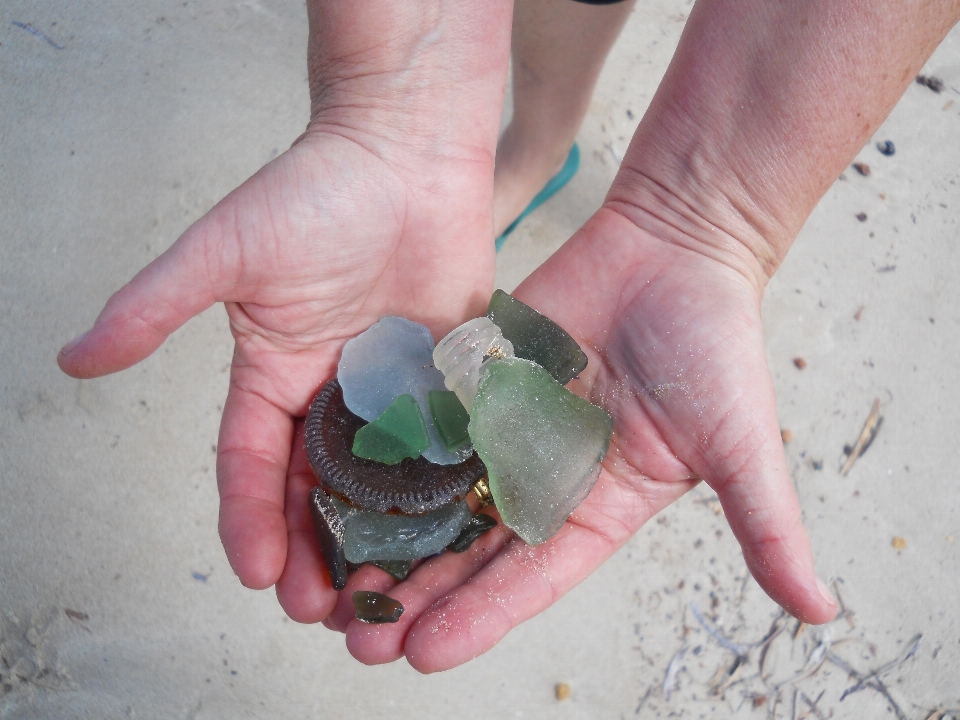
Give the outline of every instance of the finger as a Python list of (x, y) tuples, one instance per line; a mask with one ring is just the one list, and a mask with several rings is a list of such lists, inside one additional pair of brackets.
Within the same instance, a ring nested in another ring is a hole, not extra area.
[(613, 551), (604, 537), (582, 527), (568, 523), (551, 539), (539, 546), (529, 546), (517, 538), (510, 541), (496, 559), (454, 591), (428, 607), (409, 630), (404, 645), (404, 651), (411, 666), (421, 672), (436, 672), (457, 666), (489, 650), (515, 626), (543, 611), (603, 562)]
[[(330, 615), (337, 603), (338, 593), (332, 586), (329, 573), (325, 565), (310, 515), (308, 501), (309, 493), (316, 483), (312, 472), (307, 467), (306, 471), (291, 472), (288, 478), (285, 513), (288, 537), (287, 554), (283, 572), (276, 586), (278, 600), (289, 617), (298, 622), (313, 623), (322, 621)], [(297, 440), (303, 437), (300, 431)], [(302, 440), (294, 446), (302, 445)]]
[(128, 283), (111, 297), (90, 329), (63, 347), (58, 355), (58, 363), (65, 373), (78, 378), (98, 377), (127, 368), (147, 357), (159, 347), (169, 335), (191, 318), (209, 307), (222, 296), (233, 280), (220, 257), (212, 264), (206, 252), (220, 232), (219, 206), (192, 226), (176, 243), (142, 270)]
[(412, 666), (422, 672), (433, 672), (452, 668), (489, 650), (514, 627), (544, 610), (597, 568), (631, 537), (644, 522), (693, 486), (695, 482), (660, 483), (647, 479), (634, 478), (626, 484), (605, 471), (595, 488), (559, 532), (544, 544), (529, 547), (520, 539), (512, 539), (495, 558), (461, 586), (422, 613), (408, 633), (404, 646), (405, 655)]
[[(749, 352), (738, 353), (741, 359), (724, 369), (721, 384), (738, 389), (727, 407), (712, 411), (711, 427), (704, 427), (699, 404), (671, 405), (668, 397), (666, 412), (676, 423), (667, 431), (673, 447), (685, 447), (684, 456), (690, 458), (688, 465), (716, 491), (732, 529), (741, 546), (746, 564), (755, 578), (768, 595), (794, 616), (808, 623), (824, 623), (835, 617), (837, 607), (816, 575), (810, 541), (801, 522), (801, 511), (788, 471), (777, 419), (773, 385), (765, 365), (743, 361)], [(657, 399), (644, 397), (639, 400), (662, 426), (670, 428)], [(715, 384), (691, 390), (696, 397), (719, 397)], [(703, 428), (703, 441), (693, 444), (684, 428)]]
[[(391, 589), (389, 595), (403, 604), (404, 610), (397, 624), (371, 625), (354, 620), (346, 627), (346, 647), (356, 659), (366, 664), (378, 664), (392, 662), (402, 657), (407, 634), (423, 613), (437, 601), (456, 589), (493, 559), (514, 535), (502, 523), (476, 540), (465, 553), (446, 552), (425, 562), (404, 581)], [(371, 589), (362, 585), (356, 589)]]
[(266, 400), (259, 394), (243, 389), (232, 380), (222, 419), (218, 452), (217, 470), (220, 499), (220, 534), (229, 562), (243, 584), (252, 588), (261, 589), (272, 586), (278, 581), (286, 562), (288, 539), (283, 507), (288, 466), (293, 435), (293, 420), (286, 412)]
[[(762, 588), (781, 606), (796, 617), (808, 623), (825, 623), (835, 616), (838, 608), (816, 575), (810, 541), (801, 521), (801, 509), (788, 472), (776, 414), (775, 391), (761, 351), (751, 353), (751, 347), (763, 347), (759, 329), (754, 328), (752, 341), (723, 369), (722, 380), (693, 390), (697, 397), (722, 397), (715, 389), (720, 385), (738, 389), (724, 408), (715, 409), (707, 440), (690, 452), (690, 465), (717, 493), (731, 527), (741, 546), (747, 566)], [(698, 404), (667, 407), (681, 428), (698, 427), (698, 418), (689, 414), (699, 412)], [(657, 412), (652, 399), (643, 398), (651, 412)], [(679, 447), (684, 441), (676, 436), (674, 444)]]
[(815, 624), (828, 622), (835, 617), (838, 608), (825, 586), (816, 575), (810, 541), (801, 521), (801, 508), (786, 467), (786, 461), (775, 417), (757, 424), (756, 429), (738, 442), (737, 450), (728, 457), (725, 470), (720, 477), (711, 479), (710, 483), (716, 490), (731, 527), (741, 546), (746, 563), (757, 582), (779, 605), (804, 622)]

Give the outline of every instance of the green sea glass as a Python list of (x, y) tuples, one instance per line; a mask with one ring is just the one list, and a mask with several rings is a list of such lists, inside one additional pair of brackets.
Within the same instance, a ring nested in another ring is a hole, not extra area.
[(553, 321), (501, 290), (496, 290), (491, 298), (486, 315), (500, 328), (504, 338), (512, 342), (515, 356), (535, 362), (548, 371), (557, 382), (564, 386), (587, 366), (587, 357), (573, 338)]
[(359, 429), (355, 436), (352, 451), (355, 456), (380, 462), (389, 465), (394, 465), (406, 458), (416, 458), (431, 445), (423, 416), (418, 403), (412, 395), (405, 394), (399, 396), (373, 421)]
[(445, 390), (431, 390), (428, 395), (428, 399), (433, 421), (446, 448), (451, 451), (455, 450), (470, 444), (470, 438), (467, 428), (469, 421), (469, 415), (454, 391)]
[(612, 420), (605, 411), (568, 391), (538, 364), (519, 358), (509, 358), (491, 363), (485, 370), (472, 406), (469, 431), (474, 447), (487, 468), (490, 489), (503, 522), (531, 545), (542, 543), (559, 530), (565, 520), (591, 490), (599, 475), (601, 462), (608, 448), (612, 430)]

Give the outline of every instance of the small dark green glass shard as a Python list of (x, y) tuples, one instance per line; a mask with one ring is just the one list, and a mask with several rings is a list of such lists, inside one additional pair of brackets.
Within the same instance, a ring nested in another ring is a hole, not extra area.
[(352, 598), (355, 608), (355, 617), (359, 620), (366, 623), (394, 623), (398, 621), (404, 610), (401, 603), (383, 594), (370, 591), (358, 591), (353, 593)]
[(460, 534), (447, 548), (447, 549), (457, 553), (465, 552), (475, 540), (497, 525), (497, 521), (489, 515), (482, 513), (478, 513), (473, 515), (467, 526), (462, 530)]
[(587, 357), (573, 338), (556, 323), (501, 290), (495, 290), (488, 307), (487, 315), (501, 330), (504, 337), (512, 343), (516, 356), (536, 363), (548, 371), (562, 386), (583, 371), (587, 364)]
[(404, 581), (408, 576), (411, 566), (411, 561), (399, 560), (371, 560), (369, 563), (385, 571), (399, 581)]
[(469, 415), (454, 391), (446, 390), (429, 390), (428, 399), (432, 417), (441, 439), (448, 450), (453, 451), (464, 447), (470, 443), (470, 439), (467, 428), (470, 420)]
[(378, 418), (358, 430), (355, 436), (352, 451), (355, 456), (380, 462), (389, 465), (394, 465), (406, 458), (417, 458), (430, 444), (423, 416), (418, 403), (412, 395), (406, 394), (397, 397)]

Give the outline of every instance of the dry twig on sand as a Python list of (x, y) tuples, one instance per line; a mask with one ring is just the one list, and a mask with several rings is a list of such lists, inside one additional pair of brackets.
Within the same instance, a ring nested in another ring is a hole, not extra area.
[(880, 400), (876, 399), (873, 404), (871, 411), (866, 421), (862, 431), (857, 441), (850, 452), (839, 473), (845, 476), (852, 467), (855, 462), (863, 453), (872, 442), (876, 435), (882, 421), (882, 419), (879, 414), (880, 406)]
[(683, 658), (687, 650), (687, 646), (685, 644), (674, 656), (668, 667), (662, 689), (664, 700), (669, 702), (671, 696), (677, 685), (677, 678)]
[(923, 635), (919, 634), (912, 638), (906, 651), (896, 658), (873, 670), (866, 673), (861, 673), (840, 657), (831, 652), (827, 652), (827, 660), (846, 671), (850, 677), (856, 680), (856, 684), (844, 691), (840, 698), (841, 701), (851, 694), (867, 688), (877, 691), (889, 702), (899, 720), (908, 720), (905, 714), (890, 694), (888, 689), (882, 680), (882, 676), (891, 670), (899, 668), (917, 652)]

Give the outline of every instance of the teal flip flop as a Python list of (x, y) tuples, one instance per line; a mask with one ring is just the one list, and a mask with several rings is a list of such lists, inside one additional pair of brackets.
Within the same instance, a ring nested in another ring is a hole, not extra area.
[(500, 249), (508, 237), (516, 228), (523, 219), (561, 189), (579, 169), (580, 155), (578, 145), (574, 143), (561, 170), (551, 178), (541, 191), (537, 194), (517, 219), (510, 224), (496, 240), (496, 250)]

